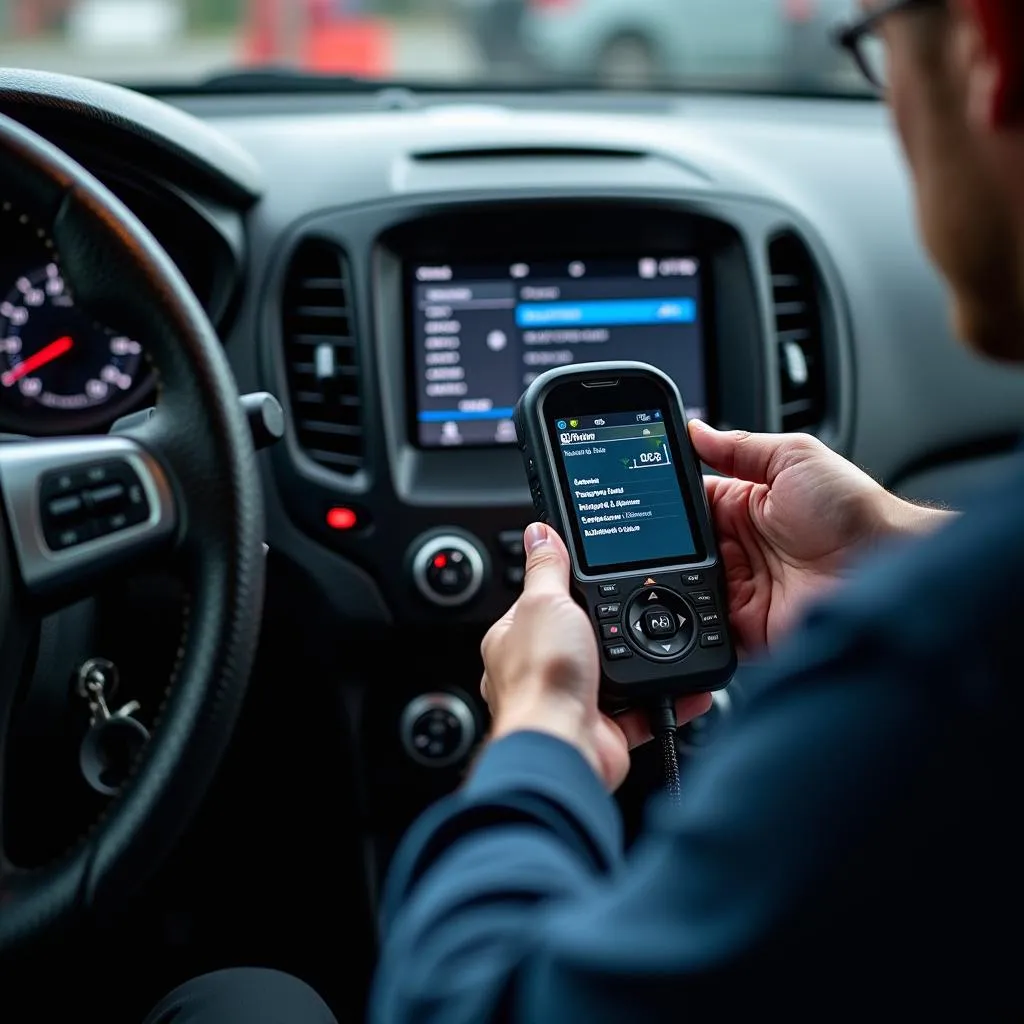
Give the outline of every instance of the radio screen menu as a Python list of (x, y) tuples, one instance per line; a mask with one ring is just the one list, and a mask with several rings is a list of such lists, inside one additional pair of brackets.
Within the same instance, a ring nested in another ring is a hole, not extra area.
[(410, 268), (415, 379), (414, 408), (417, 442), (423, 447), (508, 444), (516, 441), (511, 415), (516, 401), (533, 378), (550, 367), (602, 360), (630, 359), (654, 364), (674, 379), (686, 402), (689, 416), (706, 416), (706, 387), (699, 262), (687, 256), (649, 257), (633, 259), (522, 263), (499, 266), (421, 265)]

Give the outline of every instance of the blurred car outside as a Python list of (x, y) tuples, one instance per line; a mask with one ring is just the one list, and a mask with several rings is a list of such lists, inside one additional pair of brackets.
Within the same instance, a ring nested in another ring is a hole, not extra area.
[(706, 81), (713, 85), (732, 79), (748, 85), (756, 80), (800, 89), (835, 88), (835, 79), (842, 67), (827, 30), (850, 13), (851, 0), (456, 0), (471, 34), (484, 59), (499, 73), (541, 81), (550, 79), (617, 87), (667, 86)]

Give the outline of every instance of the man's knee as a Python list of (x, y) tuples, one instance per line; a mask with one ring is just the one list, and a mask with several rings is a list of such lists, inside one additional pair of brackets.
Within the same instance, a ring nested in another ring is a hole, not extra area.
[(296, 1024), (336, 1024), (335, 1018), (320, 996), (307, 984), (294, 976), (276, 970), (260, 968), (234, 968), (213, 972), (188, 981), (166, 996), (148, 1016), (144, 1024), (270, 1024), (282, 1024), (287, 1021)]

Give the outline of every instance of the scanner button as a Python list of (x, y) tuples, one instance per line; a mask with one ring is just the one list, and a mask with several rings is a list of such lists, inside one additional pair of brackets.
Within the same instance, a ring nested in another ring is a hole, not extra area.
[(596, 609), (596, 614), (599, 619), (606, 619), (617, 618), (621, 613), (621, 602), (611, 602), (607, 603), (599, 604)]
[(683, 585), (687, 587), (698, 586), (704, 582), (703, 574), (699, 572), (692, 572), (690, 573), (684, 573), (682, 576)]
[(720, 622), (719, 614), (714, 610), (704, 610), (698, 613), (699, 620), (702, 627), (717, 626)]
[(714, 602), (713, 594), (709, 591), (695, 591), (688, 595), (689, 599), (697, 606), (712, 606)]
[(606, 657), (610, 660), (621, 660), (632, 657), (632, 652), (626, 644), (622, 643), (616, 644), (605, 646), (605, 651)]
[(665, 608), (656, 608), (644, 612), (643, 619), (643, 631), (650, 638), (665, 638), (673, 636), (678, 630), (679, 626), (674, 615)]
[(619, 595), (620, 591), (619, 584), (615, 583), (606, 583), (598, 585), (598, 592), (603, 597), (614, 597)]
[(703, 631), (700, 638), (700, 646), (703, 648), (721, 646), (724, 642), (724, 636), (721, 630)]
[(623, 631), (620, 624), (614, 622), (610, 623), (606, 622), (601, 624), (601, 631), (603, 639), (612, 640), (616, 640), (622, 637)]

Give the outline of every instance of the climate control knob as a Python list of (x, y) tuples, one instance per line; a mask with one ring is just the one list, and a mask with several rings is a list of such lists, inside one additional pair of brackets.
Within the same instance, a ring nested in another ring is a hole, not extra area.
[(412, 572), (415, 585), (422, 595), (434, 604), (445, 607), (454, 607), (468, 603), (475, 597), (483, 585), (486, 573), (485, 557), (480, 548), (467, 537), (453, 533), (433, 535), (413, 546)]
[(471, 750), (477, 738), (476, 718), (466, 700), (454, 693), (438, 692), (418, 696), (407, 705), (401, 717), (400, 730), (403, 747), (410, 758), (421, 764), (433, 767), (445, 767), (461, 761)]

